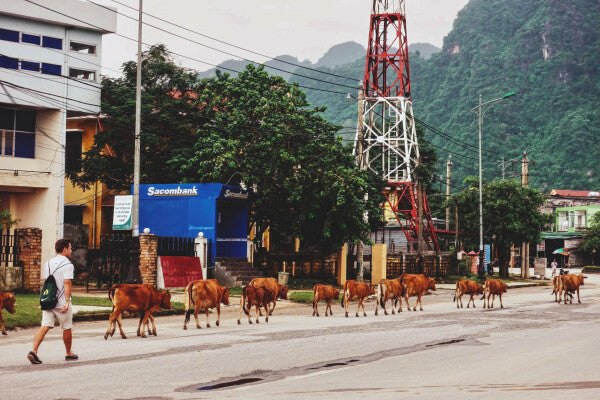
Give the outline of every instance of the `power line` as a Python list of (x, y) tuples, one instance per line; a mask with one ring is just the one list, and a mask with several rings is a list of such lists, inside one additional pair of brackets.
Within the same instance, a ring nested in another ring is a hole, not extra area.
[[(142, 13), (155, 19), (187, 31), (220, 43), (245, 51), (263, 57), (272, 59), (272, 60), (300, 68), (332, 76), (346, 79), (354, 81), (358, 79), (337, 74), (308, 67), (288, 61), (277, 59), (275, 57), (267, 55), (251, 50), (244, 48), (202, 33), (194, 30), (148, 13), (144, 12)], [(115, 0), (110, 1), (128, 8), (136, 12), (140, 11), (136, 8), (125, 4)], [(92, 3), (105, 8), (107, 7), (89, 0)], [(238, 58), (242, 58), (241, 57), (233, 55)]]

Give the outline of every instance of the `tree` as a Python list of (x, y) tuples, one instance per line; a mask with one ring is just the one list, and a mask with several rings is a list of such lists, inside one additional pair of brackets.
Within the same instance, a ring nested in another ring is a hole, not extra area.
[[(168, 162), (173, 156), (175, 151), (183, 147), (192, 145), (196, 141), (195, 128), (198, 119), (203, 118), (203, 114), (199, 110), (195, 94), (198, 81), (194, 72), (178, 66), (169, 58), (168, 50), (162, 45), (155, 45), (143, 54), (142, 71), (142, 116), (140, 181), (146, 183), (165, 183), (178, 181), (178, 171), (170, 168)], [(86, 189), (96, 181), (101, 181), (112, 189), (128, 189), (133, 182), (133, 163), (135, 118), (136, 62), (131, 61), (123, 64), (123, 78), (102, 78), (101, 108), (105, 117), (101, 122), (104, 130), (95, 135), (93, 146), (82, 157), (82, 173), (72, 172), (67, 175), (73, 182)]]
[[(287, 84), (281, 77), (271, 76), (261, 68), (250, 65), (235, 78), (218, 72), (214, 78), (199, 80), (194, 73), (174, 64), (164, 46), (154, 46), (144, 54), (142, 88), (142, 130), (141, 183), (198, 182), (244, 183), (258, 186), (258, 195), (251, 196), (249, 218), (263, 230), (270, 226), (273, 234), (300, 238), (304, 244), (328, 251), (338, 248), (344, 243), (361, 239), (368, 241), (366, 234), (380, 225), (383, 182), (376, 175), (357, 169), (350, 147), (345, 147), (335, 136), (340, 127), (327, 122), (321, 115), (325, 108), (311, 108), (303, 92), (295, 85)], [(102, 105), (104, 131), (97, 134), (92, 148), (84, 154), (81, 173), (69, 175), (71, 179), (84, 188), (99, 180), (112, 189), (126, 189), (132, 184), (136, 63), (128, 62), (123, 66), (124, 78), (103, 80)]]
[(596, 261), (595, 257), (597, 252), (600, 251), (600, 213), (593, 214), (590, 224), (585, 233), (582, 241), (579, 247), (582, 250), (593, 255), (593, 262), (596, 266)]
[(5, 209), (0, 211), (0, 233), (2, 233), (5, 228), (7, 229), (7, 233), (9, 233), (12, 227), (16, 225), (17, 225), (20, 220), (21, 219), (15, 219), (9, 209)]
[[(365, 232), (371, 231), (380, 225), (383, 182), (371, 172), (358, 170), (350, 147), (343, 147), (341, 139), (334, 137), (340, 127), (329, 123), (320, 115), (325, 108), (310, 108), (304, 93), (295, 85), (287, 84), (281, 77), (271, 76), (262, 69), (250, 65), (234, 79), (217, 71), (216, 77), (202, 81), (198, 93), (200, 101), (209, 115), (197, 129), (199, 140), (190, 148), (181, 149), (178, 155), (169, 162), (170, 166), (180, 171), (183, 181), (216, 181), (225, 182), (239, 171), (243, 182), (249, 185), (257, 185), (259, 193), (251, 204), (251, 219), (262, 228), (271, 227), (272, 233), (298, 237), (307, 245), (326, 251), (338, 248), (345, 242), (353, 242), (360, 238), (368, 242)], [(362, 217), (367, 211), (367, 221)]]
[[(507, 180), (499, 180), (483, 184), (482, 188), (483, 202), (483, 227), (485, 236), (491, 237), (498, 253), (498, 262), (501, 278), (508, 278), (508, 265), (510, 246), (515, 243), (539, 241), (540, 233), (552, 220), (552, 216), (540, 213), (540, 207), (545, 201), (545, 197), (536, 190), (526, 187), (522, 187), (518, 182)], [(468, 188), (453, 196), (450, 201), (450, 206), (457, 206), (459, 210), (459, 223), (463, 232), (471, 232), (475, 234), (479, 232), (479, 203), (478, 180), (472, 177), (466, 179), (465, 183)]]

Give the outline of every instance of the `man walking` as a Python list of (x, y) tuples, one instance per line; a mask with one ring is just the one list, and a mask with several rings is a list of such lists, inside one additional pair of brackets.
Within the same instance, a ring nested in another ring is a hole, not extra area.
[(72, 318), (71, 295), (72, 281), (74, 274), (74, 267), (69, 258), (72, 252), (71, 240), (67, 239), (60, 239), (55, 243), (56, 256), (48, 261), (44, 266), (42, 273), (43, 280), (52, 274), (55, 278), (57, 290), (57, 303), (55, 308), (50, 310), (42, 310), (42, 319), (41, 326), (35, 335), (33, 341), (33, 349), (28, 353), (27, 357), (32, 364), (41, 364), (42, 362), (37, 354), (38, 349), (48, 331), (54, 327), (55, 319), (58, 319), (59, 324), (63, 332), (63, 339), (66, 351), (65, 361), (77, 360), (78, 356), (71, 352), (72, 336)]
[(551, 274), (551, 276), (552, 278), (556, 276), (557, 269), (558, 265), (555, 259), (553, 259), (551, 263), (552, 276)]

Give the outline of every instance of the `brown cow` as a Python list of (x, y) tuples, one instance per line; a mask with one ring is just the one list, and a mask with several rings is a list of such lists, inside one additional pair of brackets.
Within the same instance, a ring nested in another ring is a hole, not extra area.
[[(495, 295), (498, 295), (500, 300), (501, 308), (503, 308), (502, 299), (502, 294), (507, 292), (507, 284), (495, 279), (487, 279), (484, 284), (484, 290), (482, 300), (484, 299), (483, 308), (486, 308), (486, 293), (487, 295), (487, 308), (493, 308), (494, 298), (495, 300)], [(492, 301), (490, 306), (490, 296), (492, 296)]]
[[(288, 287), (285, 285), (280, 285), (276, 278), (253, 278), (249, 285), (256, 287), (263, 287), (267, 289), (272, 290), (275, 294), (275, 298), (271, 301), (273, 304), (269, 311), (271, 316), (276, 305), (276, 301), (279, 297), (279, 299), (287, 300)], [(260, 314), (262, 317), (262, 310)]]
[(474, 295), (479, 294), (483, 294), (484, 287), (476, 282), (471, 280), (460, 280), (460, 279), (456, 282), (456, 286), (455, 295), (453, 301), (456, 301), (458, 309), (460, 303), (460, 308), (463, 308), (462, 296), (465, 294), (469, 294), (470, 298), (467, 304), (467, 309), (472, 301), (474, 309), (476, 306), (474, 300)]
[(345, 282), (344, 287), (341, 305), (345, 308), (345, 316), (348, 317), (348, 306), (350, 301), (354, 299), (358, 299), (358, 304), (356, 313), (356, 317), (358, 317), (360, 308), (362, 305), (364, 317), (367, 315), (364, 306), (363, 301), (370, 295), (375, 294), (375, 285), (362, 282), (357, 282), (353, 280), (349, 280)]
[(403, 274), (400, 278), (400, 284), (403, 286), (404, 296), (408, 311), (410, 311), (409, 297), (414, 296), (418, 296), (413, 310), (414, 312), (418, 303), (420, 307), (420, 311), (423, 311), (421, 297), (430, 290), (436, 291), (435, 278), (429, 278), (422, 274)]
[[(553, 277), (553, 289), (552, 294), (556, 295), (555, 296), (555, 302), (561, 303), (562, 299), (562, 293), (563, 279), (562, 281), (563, 276), (562, 275), (558, 275)], [(568, 293), (571, 297), (572, 299), (572, 294)]]
[(564, 301), (564, 304), (567, 304), (567, 295), (570, 295), (570, 304), (572, 304), (573, 298), (572, 293), (577, 292), (578, 303), (581, 303), (579, 289), (581, 285), (584, 285), (584, 280), (585, 276), (583, 274), (575, 275), (568, 274), (562, 276), (562, 293)]
[(318, 301), (326, 301), (326, 305), (325, 316), (327, 316), (328, 308), (331, 316), (333, 315), (331, 307), (331, 301), (339, 300), (340, 289), (336, 289), (331, 286), (327, 285), (320, 284), (316, 284), (313, 289), (313, 316), (319, 317), (318, 306)]
[[(190, 282), (186, 287), (185, 310), (186, 315), (184, 321), (183, 330), (187, 329), (187, 325), (193, 312), (197, 328), (200, 329), (201, 327), (198, 320), (198, 314), (200, 310), (205, 310), (206, 314), (206, 326), (210, 328), (209, 317), (209, 309), (216, 307), (217, 311), (217, 318), (216, 325), (219, 326), (220, 322), (220, 304), (229, 305), (229, 297), (230, 291), (227, 286), (220, 286), (216, 280), (212, 279), (208, 280), (198, 280)], [(191, 309), (193, 303), (196, 309)]]
[(240, 309), (238, 313), (238, 324), (241, 324), (241, 312), (243, 311), (248, 317), (248, 322), (252, 325), (251, 316), (252, 305), (256, 307), (256, 323), (259, 323), (259, 316), (263, 314), (260, 313), (260, 307), (264, 307), (266, 313), (265, 320), (268, 324), (269, 310), (269, 304), (275, 300), (277, 294), (272, 290), (261, 286), (255, 287), (250, 284), (242, 288), (242, 295), (240, 301)]
[[(108, 295), (113, 304), (113, 311), (109, 318), (109, 325), (107, 331), (104, 336), (105, 340), (114, 334), (117, 322), (119, 327), (120, 333), (123, 339), (127, 338), (122, 328), (121, 319), (121, 315), (124, 310), (133, 313), (137, 312), (141, 313), (140, 320), (138, 326), (138, 336), (146, 337), (144, 326), (148, 323), (148, 319), (152, 312), (161, 308), (168, 309), (172, 308), (170, 301), (171, 296), (169, 291), (158, 291), (152, 285), (129, 284), (122, 284), (118, 285), (114, 285), (108, 290)], [(156, 336), (156, 330), (154, 326), (153, 333)], [(154, 324), (153, 318), (151, 318), (152, 323)], [(142, 329), (140, 333), (140, 325)]]
[[(392, 314), (395, 314), (395, 305), (397, 305), (398, 299), (401, 299), (404, 294), (403, 291), (403, 287), (400, 283), (400, 278), (390, 280), (386, 279), (381, 280), (378, 286), (377, 300), (376, 303), (375, 315), (378, 315), (378, 305), (381, 305), (384, 311), (385, 315), (388, 315), (385, 304), (388, 300), (392, 300), (392, 305), (391, 310)], [(398, 312), (402, 312), (402, 308), (401, 303)]]
[(0, 290), (0, 317), (1, 329), (2, 335), (7, 335), (5, 327), (4, 320), (2, 314), (2, 310), (5, 309), (10, 313), (13, 314), (16, 312), (14, 305), (16, 300), (14, 293), (4, 293)]

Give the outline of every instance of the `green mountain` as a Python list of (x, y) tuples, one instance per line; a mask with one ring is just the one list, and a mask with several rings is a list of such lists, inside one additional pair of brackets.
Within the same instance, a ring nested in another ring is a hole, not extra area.
[(366, 53), (365, 47), (353, 41), (347, 42), (332, 46), (317, 62), (314, 66), (317, 67), (326, 67), (331, 68), (353, 62), (360, 58), (364, 58)]
[[(451, 140), (431, 131), (426, 130), (426, 139), (436, 144), (441, 164), (451, 153), (454, 161), (453, 174), (454, 190), (459, 189), (463, 178), (477, 173), (477, 116), (469, 111), (478, 104), (480, 94), (484, 102), (514, 91), (517, 95), (492, 106), (483, 116), (483, 156), (484, 180), (495, 179), (502, 176), (502, 156), (506, 160), (517, 158), (512, 164), (506, 164), (506, 177), (520, 172), (520, 157), (525, 150), (535, 163), (530, 166), (530, 185), (547, 192), (552, 188), (596, 190), (600, 188), (600, 165), (596, 158), (600, 152), (600, 28), (600, 2), (587, 0), (471, 0), (458, 15), (452, 30), (444, 40), (443, 49), (428, 59), (418, 56), (411, 57), (411, 79), (415, 116), (448, 135)], [(289, 81), (297, 81), (302, 85), (335, 92), (307, 90), (307, 96), (313, 105), (329, 107), (325, 114), (328, 119), (346, 127), (341, 133), (352, 139), (357, 114), (356, 103), (347, 101), (344, 93), (356, 94), (356, 81), (364, 75), (364, 59), (348, 64), (323, 70), (352, 79), (312, 74), (335, 84), (316, 83), (293, 75)]]
[[(312, 67), (312, 63), (308, 60), (300, 61), (295, 57), (288, 55), (281, 55), (265, 62), (264, 61), (265, 69), (269, 74), (282, 76), (284, 79), (288, 79), (292, 75), (292, 71), (297, 67), (289, 64), (299, 65), (307, 67)], [(230, 59), (219, 64), (218, 67), (201, 72), (197, 74), (199, 78), (206, 78), (214, 76), (216, 69), (226, 72), (233, 76), (237, 76), (236, 71), (243, 71), (249, 62), (245, 60), (238, 60)], [(252, 62), (256, 67), (259, 63)]]

